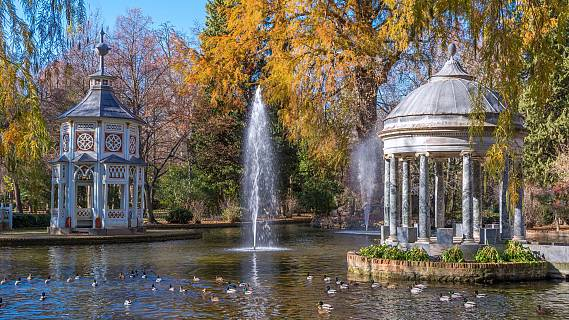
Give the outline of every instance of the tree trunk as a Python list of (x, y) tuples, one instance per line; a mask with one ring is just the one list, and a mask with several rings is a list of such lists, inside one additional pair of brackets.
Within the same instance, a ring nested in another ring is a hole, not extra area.
[(20, 187), (18, 181), (14, 179), (14, 196), (16, 204), (16, 208), (19, 213), (23, 213), (23, 207), (21, 197), (21, 192)]
[(146, 206), (148, 214), (148, 219), (150, 223), (157, 223), (157, 221), (154, 215), (153, 210), (153, 206), (154, 188), (153, 184), (146, 184), (147, 196), (145, 200), (146, 200)]

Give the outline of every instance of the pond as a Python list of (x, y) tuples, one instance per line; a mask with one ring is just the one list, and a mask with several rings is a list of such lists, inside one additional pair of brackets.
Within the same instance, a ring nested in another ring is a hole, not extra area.
[[(0, 287), (0, 296), (5, 301), (0, 313), (1, 319), (68, 319), (89, 318), (154, 319), (158, 318), (291, 319), (327, 318), (332, 319), (412, 319), (418, 316), (423, 319), (544, 319), (535, 312), (538, 303), (552, 313), (545, 318), (566, 320), (569, 316), (569, 283), (561, 282), (514, 283), (489, 286), (470, 286), (447, 284), (430, 284), (421, 294), (413, 295), (408, 290), (409, 283), (394, 283), (396, 288), (372, 289), (369, 284), (354, 285), (333, 295), (325, 293), (324, 275), (346, 279), (346, 251), (373, 242), (371, 237), (358, 235), (342, 234), (296, 225), (274, 226), (279, 238), (279, 246), (289, 250), (258, 252), (235, 251), (240, 245), (240, 229), (234, 228), (204, 230), (203, 239), (152, 243), (81, 246), (60, 246), (1, 248), (0, 263), (0, 277), (7, 277), (11, 280)], [(225, 286), (214, 282), (218, 275), (231, 282), (249, 282), (253, 294), (247, 295), (240, 292), (231, 295), (224, 292)], [(461, 301), (439, 302), (439, 293), (448, 294), (450, 290), (461, 292), (471, 300), (476, 300), (477, 307), (466, 310)], [(334, 309), (329, 315), (319, 315), (316, 308), (319, 300), (333, 305)], [(204, 287), (220, 299), (217, 303), (200, 293)], [(177, 288), (181, 285), (190, 289), (185, 293), (167, 291), (170, 284)], [(487, 294), (487, 298), (479, 299), (473, 297), (474, 289)], [(139, 271), (138, 277), (130, 278), (128, 274), (133, 268)], [(66, 279), (80, 273), (81, 278), (68, 283)], [(22, 284), (16, 287), (13, 280), (22, 276)], [(117, 278), (121, 271), (128, 275), (124, 281)], [(308, 271), (315, 276), (311, 282), (306, 280)], [(35, 275), (31, 282), (25, 279), (28, 273)], [(44, 280), (49, 274), (53, 280), (45, 285)], [(39, 301), (42, 292), (46, 293), (46, 301)], [(157, 284), (155, 274), (159, 274), (163, 281)], [(125, 298), (134, 302), (129, 306), (124, 305)], [(142, 269), (149, 275), (145, 280), (141, 276)], [(200, 282), (192, 282), (193, 276), (200, 277)], [(93, 278), (97, 280), (98, 286), (92, 287)], [(150, 290), (154, 283), (156, 291)]]

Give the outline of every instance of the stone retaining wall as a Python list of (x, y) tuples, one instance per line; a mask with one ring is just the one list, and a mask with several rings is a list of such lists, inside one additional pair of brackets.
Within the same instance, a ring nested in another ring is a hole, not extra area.
[(371, 277), (378, 279), (407, 280), (420, 281), (458, 282), (489, 283), (503, 281), (535, 280), (546, 279), (548, 268), (547, 262), (543, 261), (528, 263), (457, 263), (410, 261), (404, 261), (380, 259), (371, 259), (358, 255), (354, 252), (348, 252), (347, 257), (348, 267), (348, 271), (357, 275)]

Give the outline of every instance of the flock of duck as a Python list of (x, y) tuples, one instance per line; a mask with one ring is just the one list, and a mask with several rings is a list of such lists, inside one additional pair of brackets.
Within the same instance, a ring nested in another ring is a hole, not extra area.
[[(253, 290), (249, 284), (245, 282), (231, 283), (220, 276), (215, 277), (215, 283), (223, 287), (223, 292), (229, 295), (234, 295), (241, 292), (245, 295), (249, 295), (253, 294)], [(325, 293), (330, 296), (336, 294), (340, 291), (348, 290), (352, 286), (357, 286), (362, 284), (355, 282), (345, 282), (336, 276), (334, 280), (330, 277), (324, 274), (323, 281), (325, 286)], [(163, 280), (159, 275), (153, 272), (153, 280), (145, 270), (140, 273), (136, 270), (132, 270), (127, 276), (124, 272), (119, 272), (118, 279), (123, 281), (127, 278), (138, 278), (147, 279), (152, 282), (150, 290), (155, 291), (159, 290), (158, 286)], [(471, 309), (476, 307), (476, 302), (472, 300), (468, 300), (466, 296), (461, 293), (450, 291), (447, 295), (440, 293), (438, 298), (441, 303), (448, 303), (454, 301), (461, 301), (466, 309)], [(418, 295), (424, 293), (428, 286), (420, 283), (416, 283), (408, 288), (411, 295)], [(220, 301), (219, 296), (210, 291), (206, 288), (202, 288), (201, 293), (202, 297), (214, 303)], [(329, 314), (334, 308), (331, 304), (318, 301), (317, 309), (320, 314)], [(193, 287), (184, 287), (180, 284), (177, 289), (170, 283), (167, 290), (173, 292), (185, 293)], [(82, 277), (78, 274), (67, 278), (66, 282), (71, 283), (80, 280)], [(486, 295), (475, 290), (472, 297), (476, 299), (485, 299)], [(12, 282), (15, 287), (23, 285), (24, 281), (19, 277)], [(384, 287), (380, 284), (372, 280), (370, 285), (372, 289), (378, 289)], [(548, 310), (538, 306), (536, 312), (539, 314), (546, 314)], [(128, 307), (134, 303), (134, 299), (125, 299), (124, 306)], [(308, 273), (305, 279), (311, 283), (314, 281), (314, 276)], [(10, 281), (4, 277), (0, 282), (0, 286), (9, 284)], [(46, 292), (42, 292), (39, 298), (40, 301), (45, 301), (47, 298)], [(201, 279), (195, 276), (190, 280), (195, 284), (200, 283)], [(51, 276), (49, 276), (42, 281), (47, 285), (52, 281)], [(92, 279), (91, 286), (95, 288), (99, 285), (96, 279)], [(385, 285), (385, 289), (394, 289), (398, 287), (393, 284)], [(33, 278), (30, 273), (26, 278), (27, 282), (31, 284)], [(0, 296), (0, 308), (3, 308), (6, 304)]]
[[(251, 295), (253, 292), (251, 286), (245, 282), (234, 283), (226, 281), (223, 277), (217, 276), (214, 281), (219, 285), (224, 286), (224, 292), (228, 294), (236, 294), (240, 292), (246, 295)], [(150, 279), (149, 275), (145, 270), (140, 273), (136, 270), (131, 270), (128, 276), (122, 272), (119, 273), (118, 278), (120, 280), (126, 280), (126, 278), (136, 278), (147, 279), (152, 282), (150, 289), (152, 291), (158, 291), (158, 284), (162, 282), (163, 280), (160, 275), (153, 272), (153, 279)], [(201, 294), (202, 296), (212, 302), (219, 302), (220, 298), (206, 288), (201, 288)], [(187, 293), (191, 288), (180, 285), (176, 288), (170, 283), (167, 290), (171, 292), (177, 291), (180, 293)], [(69, 284), (82, 279), (82, 275), (76, 274), (74, 276), (68, 277), (65, 282)], [(21, 277), (19, 277), (13, 281), (13, 285), (17, 287), (25, 284)], [(7, 285), (12, 282), (5, 277), (0, 282), (0, 286)], [(130, 306), (134, 303), (134, 299), (125, 299), (124, 306)], [(44, 290), (39, 297), (39, 301), (44, 301), (48, 298)], [(94, 289), (99, 286), (99, 282), (96, 279), (92, 279), (91, 285)], [(202, 280), (194, 275), (191, 281), (195, 284), (199, 283)], [(43, 280), (44, 284), (47, 285), (52, 281), (51, 276), (49, 276)], [(29, 274), (25, 279), (30, 285), (33, 279), (32, 274)], [(0, 296), (0, 308), (6, 307), (6, 302)]]
[[(352, 283), (347, 283), (339, 279), (339, 277), (335, 277), (334, 281), (330, 276), (324, 275), (323, 280), (326, 285), (325, 292), (329, 295), (333, 295), (341, 291), (349, 289), (350, 285), (356, 286), (361, 284), (356, 282)], [(476, 302), (468, 299), (460, 293), (451, 291), (448, 295), (439, 294), (439, 300), (442, 302), (450, 302), (454, 300), (462, 301), (466, 309), (471, 309), (476, 307)], [(409, 292), (414, 295), (422, 294), (426, 288), (427, 290), (427, 285), (418, 283), (413, 284), (415, 285), (409, 287)], [(328, 313), (333, 310), (333, 306), (329, 304), (319, 301), (318, 308), (319, 313)], [(486, 294), (480, 293), (475, 289), (474, 294), (475, 298), (480, 299), (486, 298)], [(371, 280), (371, 288), (374, 289), (382, 288), (381, 284)], [(307, 281), (311, 281), (315, 278), (309, 272), (306, 277)], [(393, 284), (384, 286), (388, 289), (395, 289), (397, 286)], [(336, 284), (336, 289), (330, 286), (334, 283)]]

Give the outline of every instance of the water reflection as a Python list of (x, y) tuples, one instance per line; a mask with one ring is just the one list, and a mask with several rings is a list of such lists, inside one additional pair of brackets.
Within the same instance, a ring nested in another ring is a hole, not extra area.
[[(17, 287), (12, 282), (0, 287), (0, 295), (7, 304), (0, 311), (0, 319), (87, 318), (183, 318), (312, 319), (320, 317), (316, 311), (316, 304), (321, 300), (334, 306), (330, 319), (364, 319), (369, 318), (412, 319), (418, 316), (425, 319), (543, 319), (534, 312), (538, 303), (554, 312), (550, 319), (565, 319), (569, 311), (569, 283), (540, 282), (507, 284), (496, 286), (429, 285), (423, 294), (411, 295), (405, 283), (393, 283), (398, 287), (393, 289), (372, 289), (369, 284), (351, 285), (350, 289), (331, 296), (324, 292), (323, 274), (347, 279), (345, 252), (371, 242), (372, 238), (328, 232), (301, 226), (281, 226), (277, 228), (281, 245), (291, 250), (264, 252), (243, 252), (227, 250), (240, 243), (240, 229), (207, 230), (201, 240), (119, 245), (3, 248), (0, 257), (0, 277), (6, 276), (12, 280), (31, 272), (36, 278)], [(488, 294), (486, 299), (477, 301), (479, 307), (467, 312), (460, 301), (442, 304), (437, 295), (451, 291), (462, 291), (470, 297), (475, 289)], [(225, 286), (215, 284), (215, 276), (223, 276), (226, 280), (234, 282), (245, 281), (251, 284), (253, 295), (245, 295), (241, 292), (234, 295), (224, 294)], [(119, 272), (128, 273), (131, 269), (146, 270), (149, 275), (148, 280), (139, 277), (122, 281), (117, 278)], [(204, 287), (221, 298), (215, 304), (200, 294)], [(177, 288), (181, 285), (191, 289), (185, 294), (167, 291), (170, 284)], [(82, 274), (82, 279), (67, 284), (66, 279), (76, 273)], [(39, 298), (42, 291), (47, 293), (48, 299), (40, 303)], [(123, 306), (124, 299), (131, 299), (135, 302), (129, 307)], [(41, 280), (51, 274), (53, 281), (47, 285)], [(96, 288), (90, 287), (94, 277), (101, 284)], [(203, 280), (196, 284), (191, 281), (195, 274)], [(155, 283), (155, 273), (160, 274), (163, 282)], [(306, 281), (307, 271), (314, 275), (313, 281)], [(150, 290), (153, 282), (159, 290)]]

